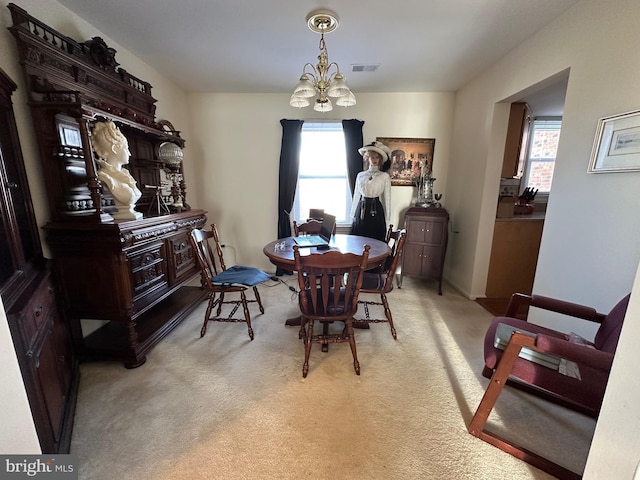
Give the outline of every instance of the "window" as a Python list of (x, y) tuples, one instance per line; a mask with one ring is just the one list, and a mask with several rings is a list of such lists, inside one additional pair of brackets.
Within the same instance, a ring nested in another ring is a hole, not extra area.
[(349, 186), (347, 171), (344, 136), (341, 122), (305, 122), (302, 129), (299, 172), (293, 209), (293, 218), (300, 220), (307, 220), (310, 208), (320, 208), (336, 216), (337, 223), (351, 223), (349, 215), (352, 197)]
[(562, 119), (558, 117), (552, 118), (536, 118), (533, 120), (527, 150), (526, 162), (523, 166), (523, 174), (524, 180), (521, 185), (523, 189), (527, 187), (538, 189), (540, 194), (548, 194), (551, 188), (556, 156), (561, 130)]

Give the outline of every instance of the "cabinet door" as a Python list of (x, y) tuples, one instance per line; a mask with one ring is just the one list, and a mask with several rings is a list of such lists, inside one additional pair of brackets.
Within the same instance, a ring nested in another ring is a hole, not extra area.
[(168, 269), (169, 285), (172, 286), (189, 279), (198, 271), (192, 246), (189, 239), (190, 233), (185, 231), (175, 235), (167, 239), (167, 252), (169, 253), (168, 262)]
[(406, 242), (403, 253), (402, 270), (402, 275), (421, 275), (423, 267), (423, 253), (424, 245), (417, 243), (410, 243)]
[(58, 363), (58, 357), (56, 353), (53, 329), (51, 328), (47, 333), (46, 337), (40, 350), (36, 352), (32, 360), (34, 369), (39, 383), (49, 420), (52, 437), (53, 449), (56, 450), (60, 437), (65, 406), (66, 393), (63, 389), (63, 380), (60, 375), (60, 371)]
[(425, 243), (428, 245), (439, 246), (443, 245), (444, 236), (445, 232), (445, 223), (440, 220), (435, 220), (431, 221), (424, 221), (424, 233)]
[(55, 352), (57, 365), (64, 399), (68, 398), (73, 378), (73, 357), (72, 344), (68, 328), (65, 323), (63, 318), (59, 311), (55, 309), (53, 321), (53, 334), (51, 339)]
[(445, 225), (443, 221), (439, 219), (427, 219), (423, 220), (411, 219), (407, 223), (407, 243), (416, 243), (432, 245), (442, 245), (445, 231)]
[(441, 267), (444, 253), (442, 248), (439, 246), (425, 246), (423, 250), (422, 259), (422, 275), (439, 279), (441, 274)]
[(411, 218), (407, 220), (406, 225), (407, 235), (406, 242), (407, 244), (411, 243), (424, 244), (426, 240), (425, 237), (426, 222), (421, 220)]
[(528, 126), (530, 118), (530, 111), (528, 105), (523, 102), (516, 102), (511, 104), (510, 114), (504, 154), (501, 178), (511, 178), (517, 175), (520, 157), (526, 146), (528, 134)]
[(41, 251), (37, 227), (30, 194), (11, 101), (11, 94), (16, 87), (15, 83), (0, 70), (0, 290), (5, 301), (14, 294), (24, 280), (23, 275), (29, 263), (40, 257)]

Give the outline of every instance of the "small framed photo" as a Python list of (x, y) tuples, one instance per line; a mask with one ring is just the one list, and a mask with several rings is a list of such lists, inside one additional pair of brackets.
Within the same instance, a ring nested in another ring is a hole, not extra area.
[(640, 171), (640, 110), (602, 118), (598, 122), (596, 134), (589, 165), (588, 172), (593, 173)]
[(56, 117), (56, 122), (60, 145), (82, 148), (82, 140), (79, 126), (76, 120), (65, 115), (59, 114)]
[(376, 140), (385, 144), (391, 150), (391, 166), (387, 173), (391, 176), (391, 184), (395, 186), (415, 186), (418, 180), (421, 175), (431, 174), (433, 165), (433, 157), (434, 153), (435, 139), (419, 138), (399, 138), (377, 137)]

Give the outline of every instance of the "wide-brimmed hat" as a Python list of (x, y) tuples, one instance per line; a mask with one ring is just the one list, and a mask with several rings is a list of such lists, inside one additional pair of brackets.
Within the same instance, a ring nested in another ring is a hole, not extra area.
[(390, 155), (390, 150), (387, 146), (380, 142), (376, 141), (371, 143), (360, 148), (358, 151), (362, 156), (367, 151), (372, 151), (376, 152), (382, 156), (382, 161), (384, 162), (388, 160)]

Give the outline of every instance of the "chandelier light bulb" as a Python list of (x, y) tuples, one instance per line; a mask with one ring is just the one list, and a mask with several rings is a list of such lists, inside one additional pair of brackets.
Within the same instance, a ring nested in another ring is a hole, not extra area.
[(323, 99), (318, 98), (315, 103), (314, 105), (314, 109), (315, 111), (323, 113), (328, 112), (333, 110), (332, 104), (329, 98)]

